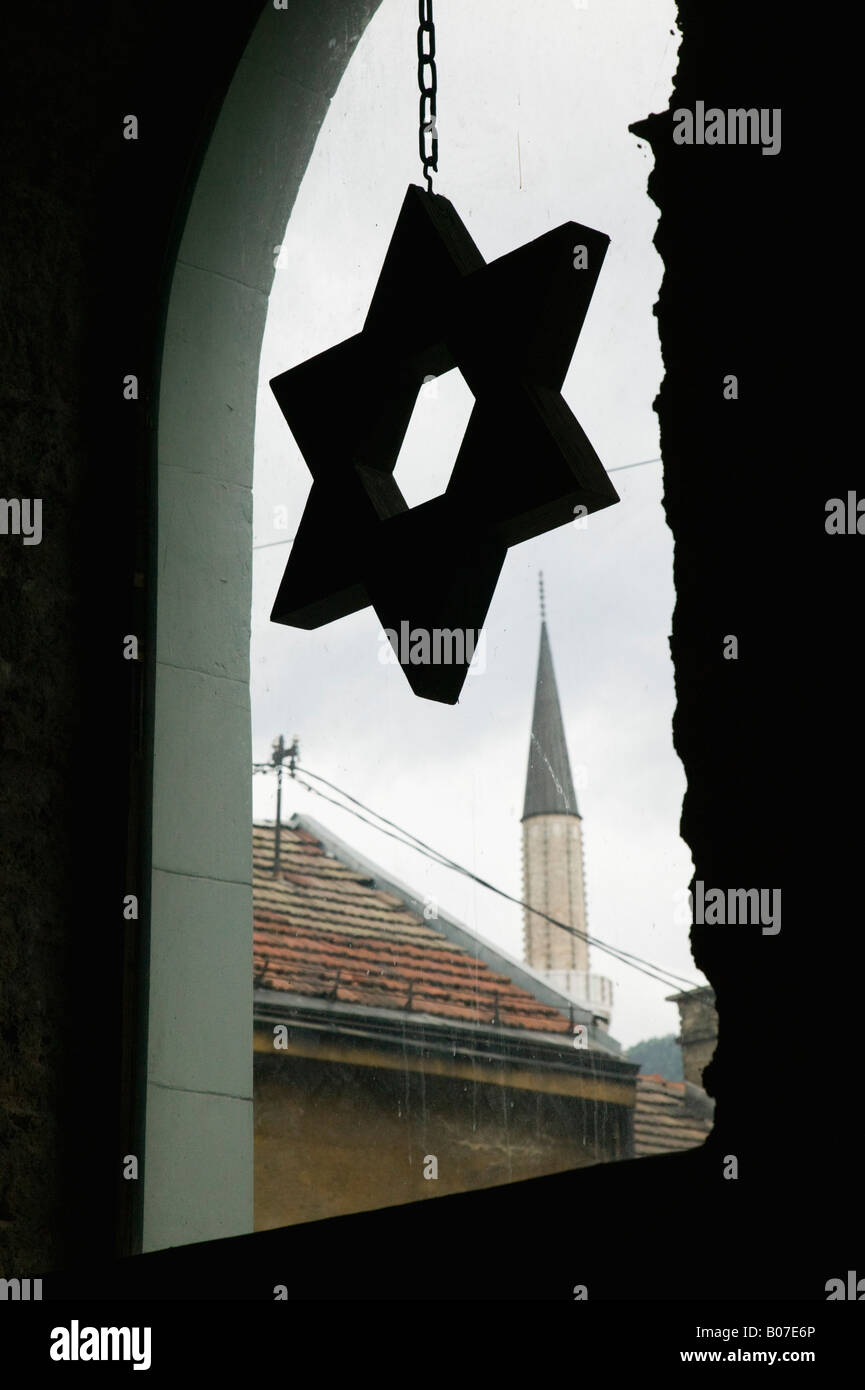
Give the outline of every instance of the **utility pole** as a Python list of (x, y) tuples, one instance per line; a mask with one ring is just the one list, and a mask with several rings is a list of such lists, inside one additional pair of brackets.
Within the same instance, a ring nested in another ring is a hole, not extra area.
[(280, 845), (282, 789), (284, 766), (287, 758), (290, 776), (294, 778), (299, 752), (299, 743), (296, 735), (288, 748), (281, 733), (272, 743), (273, 752), (271, 762), (277, 770), (277, 797), (275, 831), (274, 877), (278, 877), (280, 870)]

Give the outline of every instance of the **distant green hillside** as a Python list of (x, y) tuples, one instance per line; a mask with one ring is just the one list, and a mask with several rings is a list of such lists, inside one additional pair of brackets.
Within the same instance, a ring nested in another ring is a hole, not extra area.
[(666, 1036), (649, 1038), (634, 1045), (625, 1054), (628, 1060), (639, 1063), (641, 1075), (656, 1073), (669, 1080), (679, 1081), (683, 1080), (683, 1068), (681, 1050), (677, 1042), (675, 1033)]

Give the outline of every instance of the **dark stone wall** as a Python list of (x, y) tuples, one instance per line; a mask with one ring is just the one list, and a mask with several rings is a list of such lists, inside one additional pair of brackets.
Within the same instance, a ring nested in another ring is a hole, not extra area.
[[(362, 1249), (365, 1297), (566, 1298), (581, 1275), (593, 1298), (824, 1298), (825, 1279), (857, 1266), (850, 1228), (858, 1145), (840, 1122), (858, 1102), (858, 857), (855, 797), (860, 778), (856, 539), (825, 537), (824, 500), (855, 487), (862, 467), (837, 424), (853, 383), (828, 314), (849, 292), (838, 244), (833, 157), (843, 140), (845, 86), (835, 84), (830, 108), (819, 108), (812, 83), (827, 52), (821, 27), (804, 30), (793, 55), (790, 6), (680, 1), (684, 40), (672, 105), (783, 106), (783, 153), (673, 147), (669, 114), (640, 125), (657, 161), (649, 186), (662, 214), (656, 242), (667, 267), (657, 312), (667, 376), (659, 397), (667, 517), (674, 534), (677, 599), (672, 639), (678, 700), (673, 733), (689, 781), (681, 825), (700, 878), (709, 885), (782, 887), (785, 917), (778, 937), (751, 928), (693, 929), (694, 955), (715, 989), (720, 1017), (719, 1049), (703, 1080), (717, 1102), (715, 1131), (704, 1148), (689, 1154), (629, 1162), (227, 1242), (147, 1255), (114, 1269), (111, 1255), (134, 1247), (135, 1215), (118, 1192), (114, 1157), (136, 1132), (131, 1060), (140, 959), (124, 940), (119, 903), (140, 858), (146, 807), (146, 665), (131, 673), (119, 659), (121, 634), (147, 624), (147, 509), (154, 417), (149, 383), (130, 438), (117, 381), (129, 369), (154, 382), (171, 251), (208, 126), (259, 5), (49, 4), (18, 11), (4, 49), (2, 167), (3, 494), (45, 497), (45, 540), (29, 550), (2, 538), (2, 970), (4, 978), (0, 1220), (3, 1268), (20, 1276), (53, 1266), (52, 1293), (262, 1298), (287, 1278), (293, 1297), (339, 1297), (347, 1248)], [(119, 126), (124, 113), (142, 112), (153, 136), (124, 151)], [(393, 1251), (423, 1248), (423, 1291), (417, 1291)], [(739, 375), (740, 401), (723, 402), (719, 385), (728, 371)], [(721, 659), (723, 637), (739, 635), (739, 661)], [(726, 1154), (739, 1156), (739, 1180), (721, 1178)], [(830, 970), (820, 946), (839, 950), (844, 965)], [(830, 991), (831, 1047), (820, 1042)], [(816, 1139), (803, 1149), (803, 1112)], [(454, 1256), (473, 1245), (483, 1262)]]
[[(259, 0), (201, 7), (156, 3), (50, 3), (5, 13), (2, 66), (0, 338), (2, 349), (0, 496), (43, 499), (43, 539), (39, 546), (0, 536), (0, 699), (0, 852), (2, 856), (0, 931), (0, 1273), (26, 1276), (42, 1267), (111, 1257), (135, 1246), (137, 1185), (120, 1180), (120, 1157), (140, 1151), (140, 1108), (134, 1086), (134, 1057), (145, 1042), (140, 1023), (141, 929), (123, 923), (122, 896), (137, 892), (146, 919), (146, 884), (138, 868), (146, 851), (147, 711), (152, 594), (148, 587), (150, 481), (160, 337), (173, 253), (197, 163), (231, 73), (261, 8)], [(122, 660), (122, 638), (129, 632), (142, 638), (142, 662)], [(139, 402), (123, 401), (123, 376), (139, 375)], [(139, 142), (122, 140), (123, 116), (139, 117)]]

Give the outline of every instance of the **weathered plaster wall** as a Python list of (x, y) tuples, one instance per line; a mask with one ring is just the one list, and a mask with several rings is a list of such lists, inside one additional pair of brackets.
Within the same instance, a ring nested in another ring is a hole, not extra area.
[[(493, 1084), (465, 1080), (295, 1057), (255, 1055), (255, 1230), (262, 1230), (499, 1185), (626, 1157), (630, 1143), (632, 1107)], [(431, 1154), (437, 1158), (438, 1177), (424, 1178), (424, 1159)]]

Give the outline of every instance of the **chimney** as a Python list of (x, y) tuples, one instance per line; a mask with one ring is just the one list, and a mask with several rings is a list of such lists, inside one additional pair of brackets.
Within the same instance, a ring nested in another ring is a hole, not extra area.
[(702, 1074), (714, 1055), (718, 1037), (718, 1018), (714, 992), (709, 985), (667, 997), (669, 1002), (675, 1002), (679, 1010), (680, 1022), (680, 1035), (678, 1039), (682, 1051), (684, 1076), (685, 1082), (703, 1088)]

